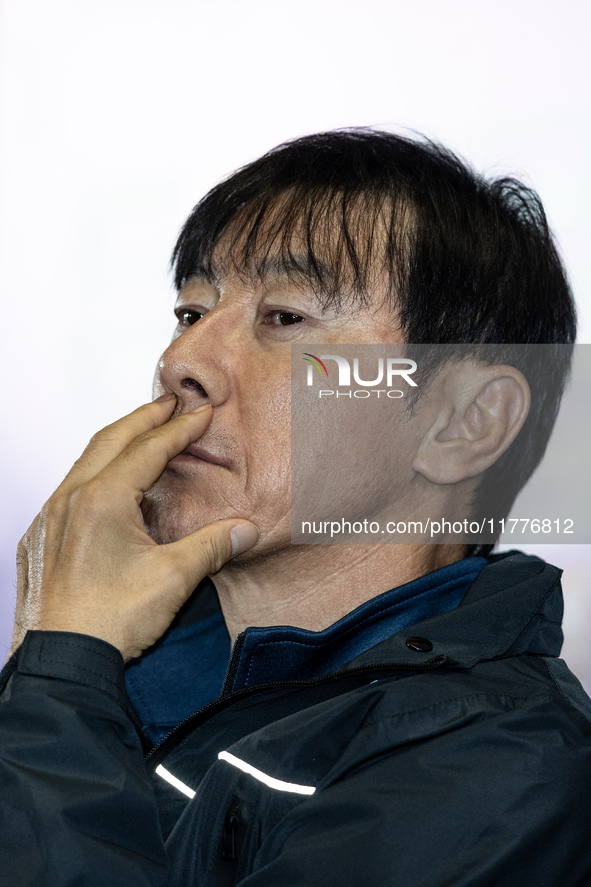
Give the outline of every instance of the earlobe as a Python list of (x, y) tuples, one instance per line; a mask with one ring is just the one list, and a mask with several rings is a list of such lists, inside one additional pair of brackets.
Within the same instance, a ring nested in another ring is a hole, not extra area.
[(485, 365), (466, 360), (450, 367), (429, 399), (432, 405), (433, 421), (422, 441), (413, 463), (413, 469), (433, 483), (452, 484), (475, 477), (487, 470), (506, 451), (522, 428), (529, 411), (530, 391), (525, 377), (516, 368), (503, 365)]

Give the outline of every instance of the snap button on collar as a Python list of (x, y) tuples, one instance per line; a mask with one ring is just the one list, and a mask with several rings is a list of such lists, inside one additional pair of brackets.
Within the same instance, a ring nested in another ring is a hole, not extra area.
[(429, 652), (433, 650), (433, 644), (427, 639), (420, 637), (408, 637), (405, 642), (406, 646), (410, 649), (419, 652)]

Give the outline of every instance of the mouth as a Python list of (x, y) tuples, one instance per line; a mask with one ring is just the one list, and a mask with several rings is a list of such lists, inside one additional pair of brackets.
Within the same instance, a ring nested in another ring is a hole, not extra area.
[(170, 462), (174, 462), (176, 459), (187, 458), (198, 460), (229, 469), (232, 463), (230, 459), (216, 454), (209, 451), (203, 446), (196, 443), (192, 443), (187, 447)]

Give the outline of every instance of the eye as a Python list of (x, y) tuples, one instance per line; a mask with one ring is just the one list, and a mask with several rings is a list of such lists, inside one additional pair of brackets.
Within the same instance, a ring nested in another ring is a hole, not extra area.
[(275, 311), (267, 315), (266, 320), (269, 324), (277, 326), (285, 326), (303, 322), (306, 319), (301, 316), (293, 313), (279, 311)]
[(186, 308), (178, 308), (175, 312), (179, 325), (186, 327), (191, 326), (203, 317), (205, 313)]

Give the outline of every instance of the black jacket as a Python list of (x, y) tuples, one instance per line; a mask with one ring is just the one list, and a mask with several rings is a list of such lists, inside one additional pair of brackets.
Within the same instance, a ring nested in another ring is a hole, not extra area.
[(457, 608), (398, 633), (324, 678), (252, 687), (223, 696), (180, 726), (143, 760), (141, 742), (127, 708), (121, 656), (111, 645), (82, 635), (32, 631), (5, 671), (0, 706), (0, 884), (15, 887), (175, 885), (204, 887), (239, 883), (245, 887), (305, 887), (372, 884), (423, 887), (580, 887), (591, 886), (591, 702), (557, 655), (562, 641), (560, 571), (536, 559), (517, 554), (492, 559)]

